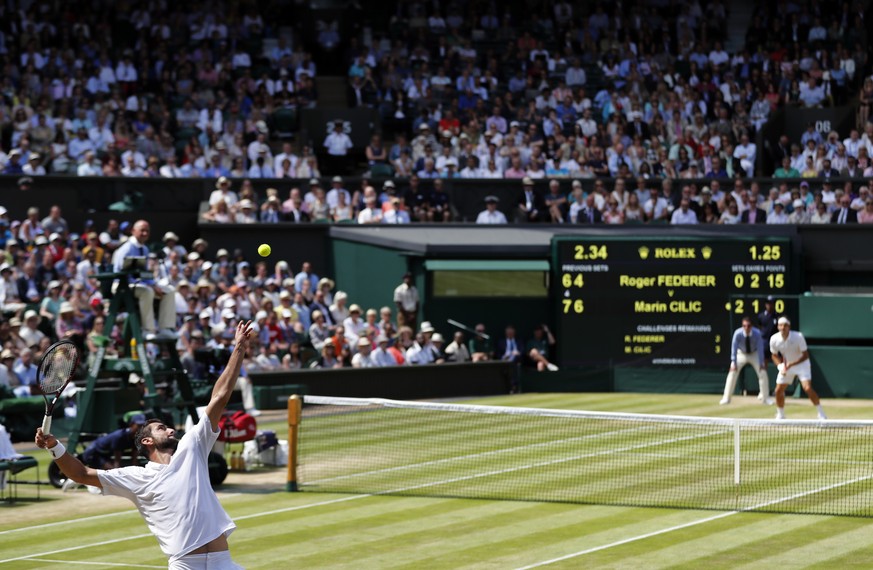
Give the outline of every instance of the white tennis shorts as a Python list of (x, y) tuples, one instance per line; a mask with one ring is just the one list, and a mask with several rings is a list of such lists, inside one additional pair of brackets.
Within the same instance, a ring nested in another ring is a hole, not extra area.
[(233, 562), (231, 558), (229, 550), (219, 551), (200, 554), (189, 554), (169, 563), (168, 570), (243, 570), (243, 567)]
[(786, 373), (784, 374), (780, 372), (777, 376), (776, 381), (777, 385), (781, 384), (783, 385), (792, 383), (795, 377), (799, 377), (800, 381), (806, 381), (811, 380), (811, 367), (809, 361), (807, 360), (788, 369)]

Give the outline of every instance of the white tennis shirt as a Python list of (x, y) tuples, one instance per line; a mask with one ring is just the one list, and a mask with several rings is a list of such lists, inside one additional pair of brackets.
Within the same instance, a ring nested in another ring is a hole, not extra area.
[(788, 338), (783, 338), (780, 332), (775, 333), (770, 340), (770, 351), (772, 354), (781, 353), (783, 359), (792, 362), (798, 360), (807, 349), (807, 344), (802, 334), (797, 331), (789, 331)]
[(208, 473), (207, 456), (220, 432), (213, 432), (208, 418), (204, 418), (181, 438), (177, 449), (168, 465), (150, 462), (145, 467), (133, 466), (105, 471), (97, 470), (104, 494), (125, 497), (134, 503), (151, 531), (156, 537), (162, 550), (171, 562), (223, 535), (229, 535), (236, 527), (221, 505), (210, 484)]

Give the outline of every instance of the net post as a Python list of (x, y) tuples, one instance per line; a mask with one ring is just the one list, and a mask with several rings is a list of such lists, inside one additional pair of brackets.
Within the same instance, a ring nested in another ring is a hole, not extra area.
[(294, 394), (288, 398), (288, 465), (286, 485), (286, 491), (290, 492), (294, 492), (298, 491), (297, 476), (298, 452), (298, 436), (301, 416), (302, 404), (302, 400), (298, 395)]

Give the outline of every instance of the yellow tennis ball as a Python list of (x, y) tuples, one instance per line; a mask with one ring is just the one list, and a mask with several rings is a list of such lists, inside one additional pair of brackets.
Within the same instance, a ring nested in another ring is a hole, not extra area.
[(261, 244), (258, 248), (258, 252), (260, 256), (265, 257), (269, 256), (271, 253), (271, 246), (267, 244)]

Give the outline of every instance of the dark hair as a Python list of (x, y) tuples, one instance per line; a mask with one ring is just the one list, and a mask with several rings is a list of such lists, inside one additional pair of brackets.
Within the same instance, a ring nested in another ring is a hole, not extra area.
[(137, 430), (134, 440), (135, 446), (139, 453), (143, 453), (146, 451), (142, 442), (143, 438), (151, 437), (151, 430), (149, 426), (153, 424), (158, 424), (162, 423), (162, 420), (155, 418), (149, 420)]

